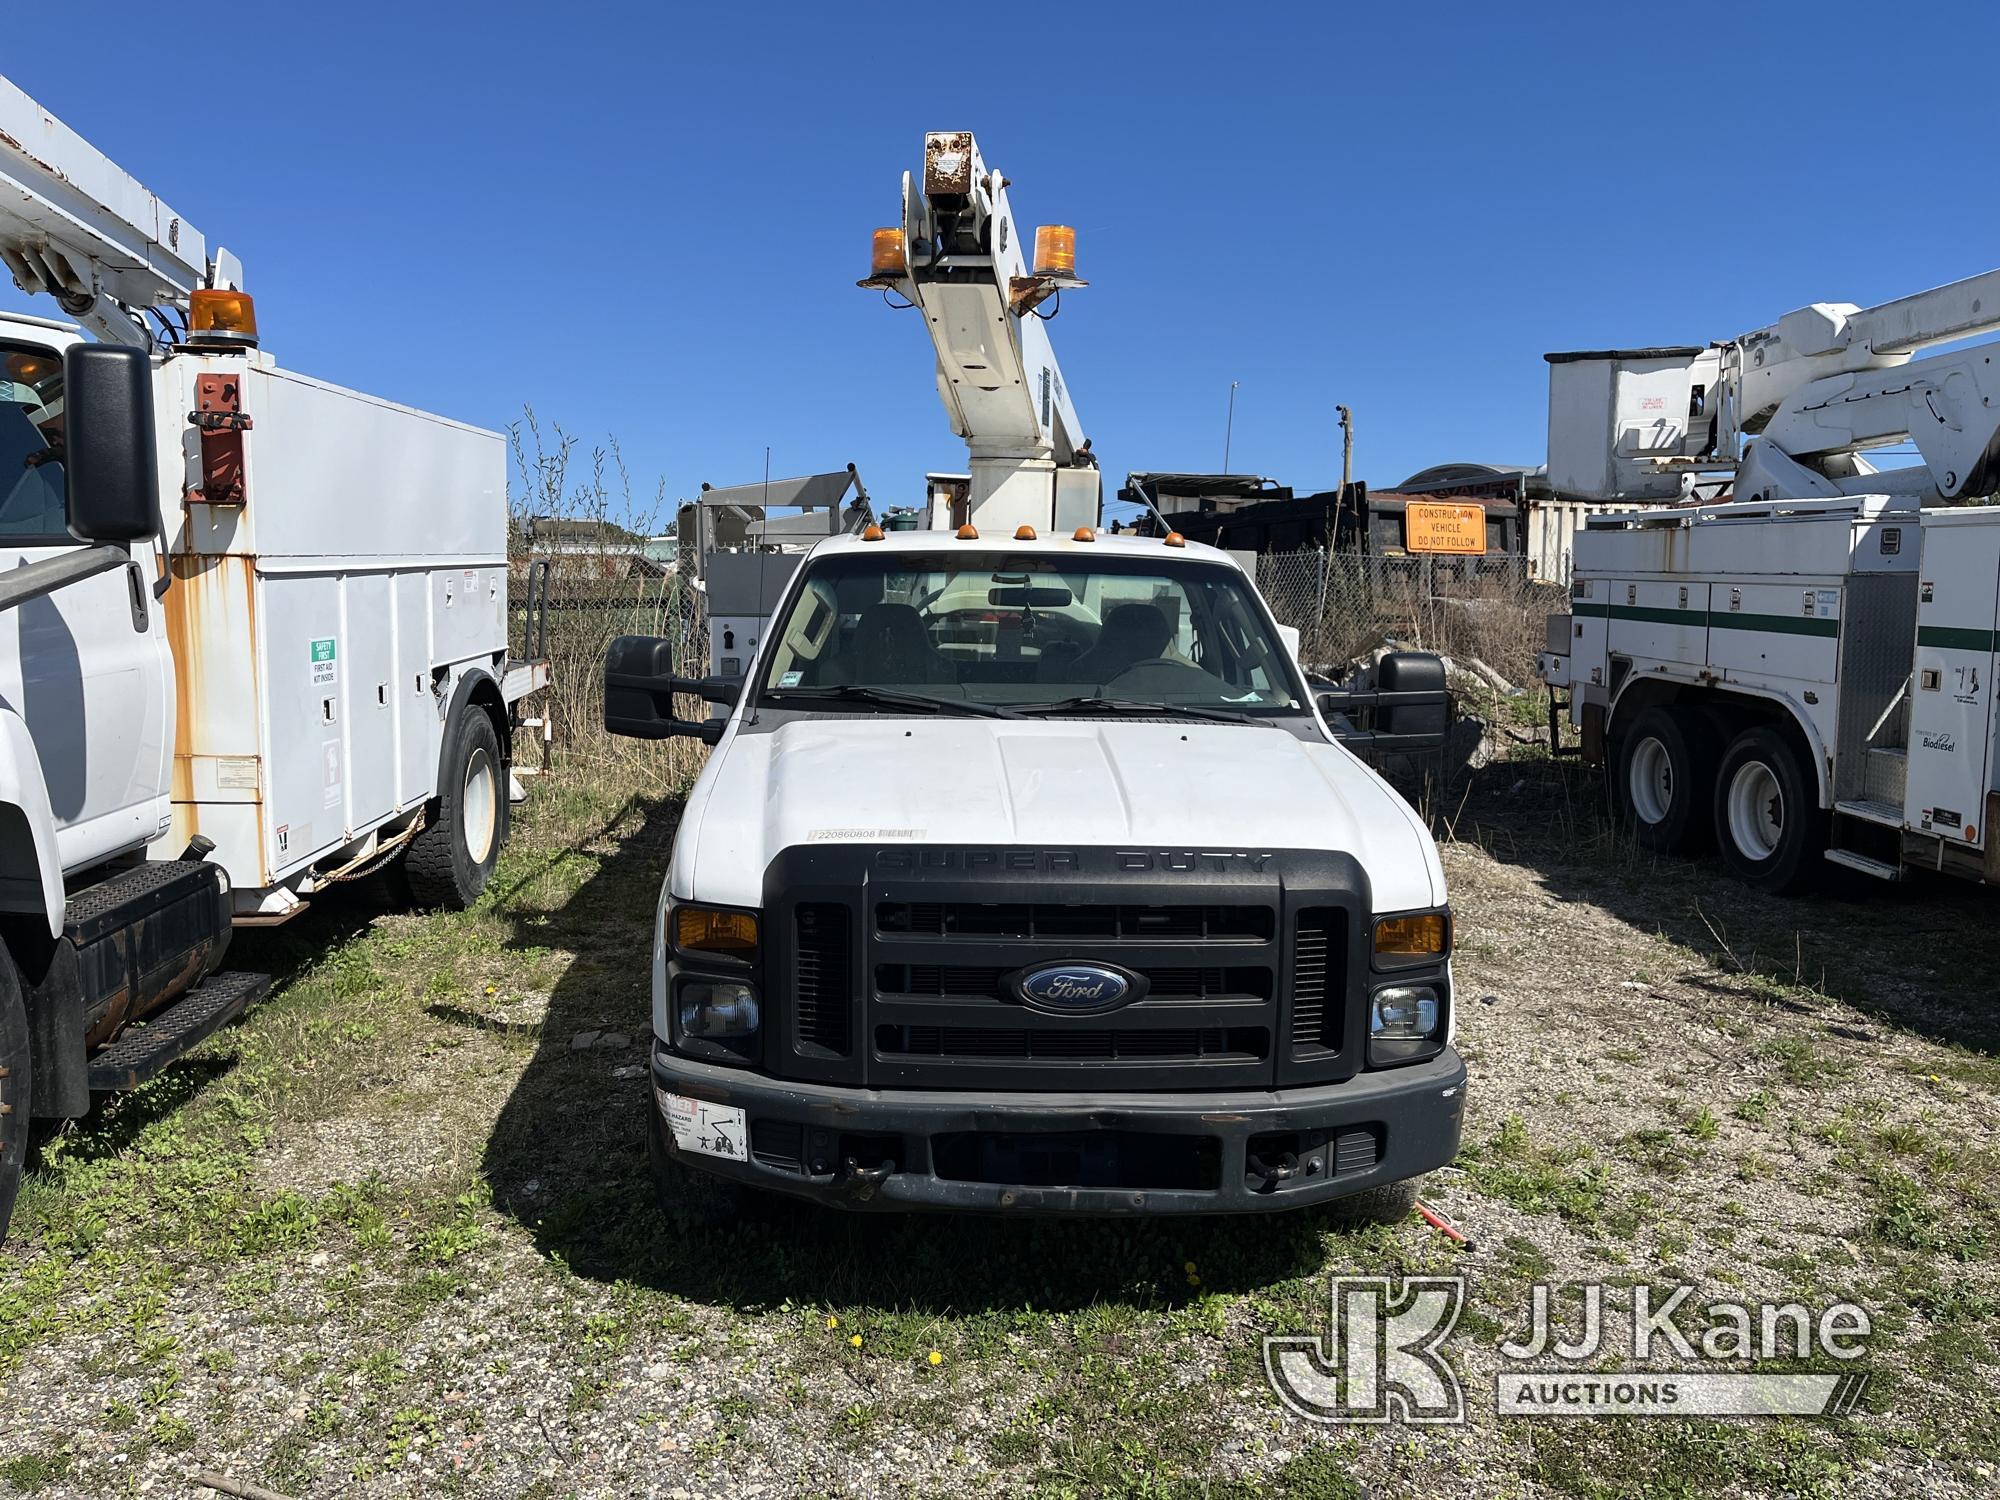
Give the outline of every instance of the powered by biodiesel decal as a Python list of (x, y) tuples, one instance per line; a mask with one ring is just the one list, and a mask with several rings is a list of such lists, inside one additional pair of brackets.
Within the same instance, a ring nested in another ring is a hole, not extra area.
[(310, 641), (311, 683), (316, 687), (333, 685), (337, 680), (337, 655), (336, 640), (331, 637)]

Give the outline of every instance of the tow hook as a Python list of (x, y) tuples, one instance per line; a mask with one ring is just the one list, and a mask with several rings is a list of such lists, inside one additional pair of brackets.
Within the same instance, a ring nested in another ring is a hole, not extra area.
[(1296, 1153), (1287, 1151), (1279, 1154), (1274, 1161), (1254, 1152), (1247, 1159), (1248, 1172), (1254, 1177), (1262, 1179), (1266, 1188), (1274, 1188), (1281, 1183), (1298, 1175), (1301, 1167)]
[(892, 1158), (870, 1167), (861, 1167), (855, 1157), (849, 1156), (843, 1160), (837, 1183), (859, 1201), (866, 1201), (873, 1197), (877, 1190), (896, 1170), (896, 1164)]

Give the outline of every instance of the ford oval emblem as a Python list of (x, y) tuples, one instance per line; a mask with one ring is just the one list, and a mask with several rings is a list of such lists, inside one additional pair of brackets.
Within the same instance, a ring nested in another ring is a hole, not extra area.
[(1125, 970), (1108, 965), (1089, 962), (1066, 962), (1029, 967), (1014, 976), (1014, 986), (1025, 1004), (1049, 1012), (1073, 1014), (1090, 1013), (1113, 1009), (1139, 998), (1145, 981)]

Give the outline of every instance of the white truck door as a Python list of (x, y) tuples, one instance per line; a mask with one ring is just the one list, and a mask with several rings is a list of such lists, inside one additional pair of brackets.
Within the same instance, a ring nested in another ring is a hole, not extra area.
[(2000, 625), (2000, 523), (2000, 514), (1983, 524), (1968, 512), (1970, 523), (1926, 517), (1920, 583), (1917, 648), (1912, 689), (1905, 820), (1910, 827), (1983, 849), (1990, 836), (1983, 813), (1988, 786), (1996, 627)]
[[(164, 649), (158, 606), (142, 583), (146, 628), (135, 628), (131, 570), (122, 568), (99, 575), (0, 614), (0, 697), (20, 713), (33, 740), (57, 827), (61, 864), (73, 868), (157, 837), (168, 819), (171, 664)], [(0, 341), (0, 567), (13, 569), (81, 546), (67, 534), (64, 515), (60, 352)], [(134, 552), (150, 578), (151, 551), (142, 545)]]

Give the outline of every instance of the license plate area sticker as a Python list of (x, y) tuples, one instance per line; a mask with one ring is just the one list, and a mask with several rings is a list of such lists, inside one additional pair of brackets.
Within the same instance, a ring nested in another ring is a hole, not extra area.
[(658, 1101), (679, 1150), (744, 1162), (748, 1157), (747, 1122), (743, 1108), (720, 1105), (656, 1089)]

